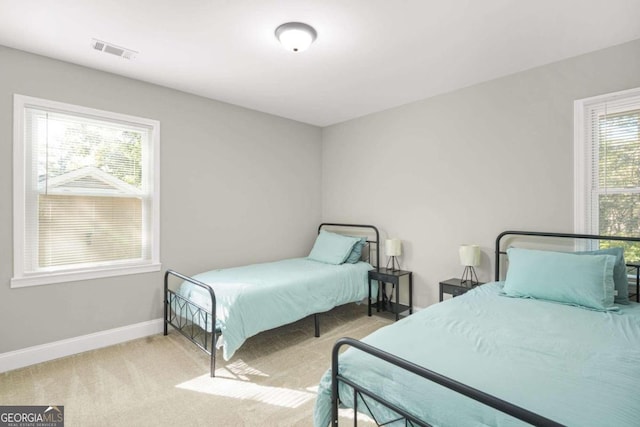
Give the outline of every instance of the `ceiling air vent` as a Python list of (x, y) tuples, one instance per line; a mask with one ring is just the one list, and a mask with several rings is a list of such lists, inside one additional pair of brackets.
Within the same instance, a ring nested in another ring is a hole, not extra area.
[(113, 44), (102, 41), (93, 38), (91, 46), (96, 50), (114, 55), (126, 59), (133, 59), (138, 52), (122, 47), (117, 46)]

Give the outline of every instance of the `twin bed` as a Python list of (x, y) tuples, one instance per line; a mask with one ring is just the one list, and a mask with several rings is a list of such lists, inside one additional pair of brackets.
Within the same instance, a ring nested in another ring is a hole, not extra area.
[[(638, 266), (632, 264), (634, 276), (627, 275), (622, 249), (611, 246), (640, 243), (640, 238), (611, 237), (556, 233), (504, 232), (496, 240), (495, 282), (479, 286), (459, 297), (432, 306), (377, 331), (360, 341), (344, 337), (333, 346), (332, 366), (321, 379), (313, 416), (315, 427), (338, 426), (338, 407), (353, 407), (354, 425), (358, 425), (358, 413), (365, 414), (381, 426), (464, 426), (468, 425), (509, 426), (531, 425), (636, 426), (640, 420), (640, 304), (629, 301), (628, 278), (635, 276), (638, 290)], [(318, 314), (339, 305), (368, 298), (367, 271), (379, 265), (377, 228), (370, 226), (335, 224), (322, 224), (310, 257), (208, 272), (191, 278), (170, 270), (165, 275), (165, 335), (170, 324), (211, 356), (211, 377), (215, 370), (215, 348), (221, 344), (227, 360), (247, 337), (314, 314), (317, 337), (319, 333)], [(315, 249), (327, 229), (331, 226), (360, 241), (358, 253), (324, 253)], [(521, 248), (541, 241), (553, 251)], [(175, 292), (167, 284), (172, 275), (183, 281)], [(507, 274), (501, 274), (508, 263)], [(577, 254), (565, 253), (581, 249)]]
[[(164, 332), (166, 336), (170, 325), (210, 356), (211, 377), (215, 376), (216, 348), (222, 347), (224, 360), (229, 360), (246, 339), (262, 331), (278, 327), (313, 315), (315, 322), (315, 337), (320, 336), (318, 314), (347, 303), (361, 301), (369, 297), (368, 271), (379, 264), (379, 231), (372, 225), (323, 223), (318, 227), (318, 236), (311, 252), (308, 257), (210, 271), (190, 277), (172, 270), (166, 272), (164, 278)], [(169, 282), (171, 278), (181, 279), (181, 283), (177, 289), (172, 289)]]
[[(321, 379), (314, 414), (315, 427), (338, 426), (338, 406), (354, 408), (355, 426), (360, 412), (372, 417), (378, 425), (393, 426), (472, 426), (566, 425), (587, 426), (638, 426), (640, 418), (640, 304), (628, 301), (628, 279), (620, 249), (613, 248), (572, 254), (516, 248), (510, 248), (506, 280), (501, 280), (500, 268), (505, 265), (505, 246), (519, 246), (517, 239), (542, 239), (555, 245), (558, 239), (571, 239), (562, 249), (594, 249), (592, 242), (640, 242), (640, 238), (609, 237), (553, 233), (505, 232), (496, 239), (496, 281), (476, 288), (462, 296), (434, 305), (370, 335), (361, 341), (345, 338), (337, 342), (333, 352), (332, 367)], [(345, 346), (351, 347), (341, 354)]]

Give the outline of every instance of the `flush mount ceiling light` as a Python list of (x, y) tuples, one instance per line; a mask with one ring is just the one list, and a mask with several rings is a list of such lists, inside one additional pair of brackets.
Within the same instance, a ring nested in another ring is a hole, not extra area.
[(317, 36), (316, 30), (312, 27), (304, 23), (296, 22), (289, 22), (283, 24), (276, 28), (275, 33), (276, 37), (286, 49), (296, 52), (300, 52), (306, 50), (313, 42)]

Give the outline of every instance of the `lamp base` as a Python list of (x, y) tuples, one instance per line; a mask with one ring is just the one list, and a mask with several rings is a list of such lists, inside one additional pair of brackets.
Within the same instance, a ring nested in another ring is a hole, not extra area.
[[(398, 261), (396, 256), (392, 256), (390, 257), (389, 258), (386, 267), (388, 269), (392, 271), (398, 271), (400, 270), (400, 266), (399, 261)], [(389, 264), (391, 263), (391, 268), (389, 268)], [(396, 269), (396, 265), (397, 263), (397, 267)]]
[(461, 284), (470, 284), (471, 286), (475, 286), (479, 284), (479, 283), (475, 270), (473, 266), (465, 266), (465, 268), (463, 272), (461, 280)]

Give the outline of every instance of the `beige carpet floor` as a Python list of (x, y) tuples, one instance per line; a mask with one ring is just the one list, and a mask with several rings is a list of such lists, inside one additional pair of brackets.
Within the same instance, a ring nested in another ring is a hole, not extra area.
[[(311, 426), (316, 387), (322, 374), (329, 368), (333, 343), (340, 337), (348, 336), (359, 339), (392, 321), (379, 316), (367, 317), (365, 307), (350, 304), (321, 315), (321, 338), (313, 337), (313, 318), (309, 317), (293, 324), (262, 333), (246, 341), (229, 362), (223, 360), (219, 351), (215, 380), (209, 377), (209, 357), (176, 332), (171, 330), (168, 336), (157, 335), (0, 374), (0, 405), (65, 405), (65, 426)], [(354, 423), (345, 418), (345, 426)]]

